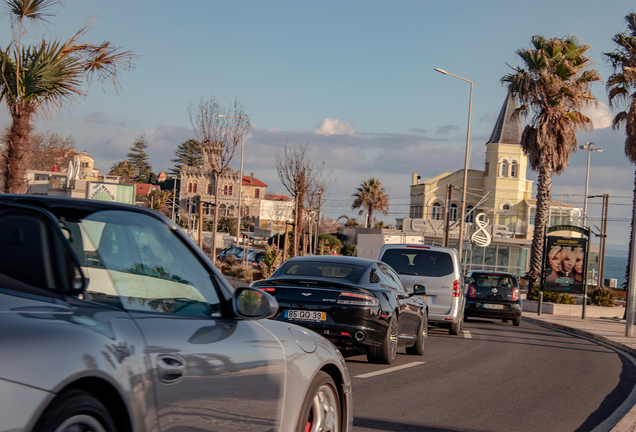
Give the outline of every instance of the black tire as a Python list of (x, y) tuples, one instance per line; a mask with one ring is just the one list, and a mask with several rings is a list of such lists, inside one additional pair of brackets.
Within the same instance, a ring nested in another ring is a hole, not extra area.
[(304, 399), (300, 417), (296, 428), (297, 432), (305, 432), (306, 430), (317, 431), (336, 432), (340, 431), (342, 422), (340, 400), (335, 382), (326, 372), (319, 371), (314, 378)]
[(463, 319), (463, 318), (458, 321), (459, 322), (453, 323), (451, 323), (449, 329), (449, 334), (452, 335), (459, 335), (460, 332), (462, 327)]
[(508, 319), (502, 319), (503, 324), (504, 323), (507, 323), (508, 321)]
[(78, 390), (68, 390), (61, 393), (46, 409), (37, 423), (33, 430), (36, 432), (64, 432), (68, 431), (79, 432), (87, 431), (96, 432), (112, 432), (116, 430), (113, 420), (102, 403), (90, 394), (86, 392)]
[(397, 315), (395, 312), (390, 320), (384, 340), (380, 346), (367, 346), (367, 357), (369, 361), (373, 363), (388, 364), (392, 363), (397, 353), (398, 331), (398, 320)]
[(422, 356), (425, 352), (428, 332), (428, 314), (426, 311), (420, 324), (416, 342), (411, 346), (406, 348), (406, 352), (409, 354)]
[(515, 318), (514, 317), (513, 324), (515, 326), (519, 326), (521, 325), (522, 317), (520, 316)]

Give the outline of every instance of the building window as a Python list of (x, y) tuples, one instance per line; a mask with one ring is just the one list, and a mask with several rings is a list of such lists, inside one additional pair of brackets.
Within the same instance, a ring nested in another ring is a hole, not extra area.
[(432, 208), (431, 219), (434, 220), (440, 220), (441, 218), (441, 204), (437, 202), (433, 204)]
[(193, 191), (193, 193), (197, 193), (197, 183), (193, 183), (192, 193)]
[(468, 205), (466, 208), (466, 212), (467, 216), (465, 218), (465, 222), (468, 223), (473, 223), (474, 221), (474, 213), (476, 212), (472, 211), (474, 208), (474, 206), (472, 205)]
[(512, 161), (510, 168), (510, 177), (515, 178), (517, 178), (518, 174), (517, 172), (518, 170), (518, 165), (516, 161)]
[(260, 191), (259, 189), (255, 189), (255, 191), (254, 198), (258, 199), (260, 196)]
[(212, 184), (208, 184), (207, 189), (207, 195), (213, 195), (213, 188)]
[(228, 188), (228, 195), (232, 196), (233, 194), (233, 187), (231, 184)]
[(458, 207), (456, 203), (452, 203), (450, 207), (450, 221), (456, 221), (458, 216)]
[(507, 161), (503, 160), (501, 164), (501, 177), (507, 177), (508, 171), (508, 165)]
[(228, 187), (229, 186), (225, 185), (224, 184), (223, 195), (228, 195)]
[(192, 183), (188, 183), (188, 192), (191, 193), (192, 193), (193, 189), (193, 185)]

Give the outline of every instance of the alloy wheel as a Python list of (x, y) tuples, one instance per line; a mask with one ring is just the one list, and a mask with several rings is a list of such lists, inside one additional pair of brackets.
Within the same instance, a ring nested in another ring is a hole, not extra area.
[(305, 428), (305, 432), (336, 432), (339, 430), (337, 413), (338, 409), (337, 395), (332, 387), (324, 383), (318, 390), (313, 398), (308, 420)]

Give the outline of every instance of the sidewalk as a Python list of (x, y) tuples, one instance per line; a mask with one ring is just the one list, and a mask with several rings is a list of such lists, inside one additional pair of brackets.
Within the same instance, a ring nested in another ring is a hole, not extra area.
[[(536, 312), (531, 312), (523, 311), (523, 321), (539, 324), (558, 329), (571, 333), (599, 341), (624, 351), (636, 357), (636, 336), (631, 338), (625, 337), (626, 321), (608, 318), (591, 318), (581, 319), (581, 316), (571, 316), (544, 314), (538, 316)], [(636, 405), (611, 429), (611, 432), (636, 432)], [(636, 327), (633, 332), (636, 335)]]

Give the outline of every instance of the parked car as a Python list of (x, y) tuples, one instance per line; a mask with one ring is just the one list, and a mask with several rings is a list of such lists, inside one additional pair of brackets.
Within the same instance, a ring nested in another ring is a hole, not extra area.
[(217, 255), (217, 260), (220, 261), (226, 261), (230, 257), (236, 257), (236, 255), (242, 252), (244, 248), (237, 246), (233, 246), (225, 249)]
[(263, 262), (265, 258), (265, 252), (261, 250), (256, 250), (251, 253), (248, 256), (247, 260), (253, 268), (257, 268), (261, 262)]
[(251, 285), (273, 295), (279, 303), (279, 309), (274, 320), (295, 323), (321, 334), (342, 349), (365, 348), (369, 361), (389, 364), (393, 362), (398, 348), (404, 346), (409, 354), (424, 355), (428, 331), (428, 312), (422, 287), (417, 286), (415, 293), (409, 294), (397, 274), (385, 263), (361, 258), (345, 256), (307, 256), (292, 258), (286, 262), (266, 280), (256, 282)]
[(520, 294), (519, 283), (517, 278), (514, 274), (508, 273), (484, 271), (472, 271), (467, 274), (468, 291), (466, 295), (467, 299), (464, 314), (465, 318), (472, 317), (478, 317), (494, 319), (501, 319), (504, 323), (511, 319), (514, 326), (520, 326), (523, 306)]
[(464, 289), (462, 281), (457, 251), (451, 248), (435, 246), (403, 244), (386, 244), (381, 247), (378, 259), (390, 265), (399, 275), (409, 292), (413, 292), (414, 285), (423, 285), (426, 289), (426, 299), (429, 309), (429, 322), (435, 325), (448, 328), (451, 335), (458, 335), (462, 327), (465, 298), (463, 294)]
[(15, 431), (75, 431), (217, 430), (232, 431), (257, 430), (352, 430), (351, 382), (342, 354), (323, 337), (291, 323), (264, 319), (278, 313), (278, 302), (266, 292), (248, 287), (232, 288), (208, 258), (179, 227), (158, 212), (138, 207), (78, 199), (2, 194), (0, 198), (0, 396), (0, 429)]

